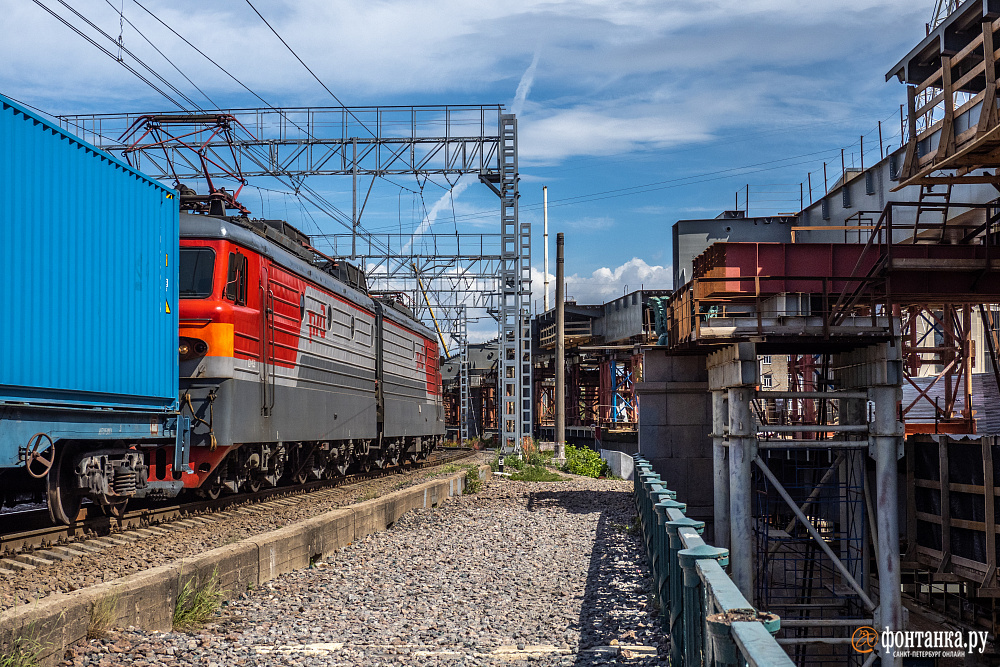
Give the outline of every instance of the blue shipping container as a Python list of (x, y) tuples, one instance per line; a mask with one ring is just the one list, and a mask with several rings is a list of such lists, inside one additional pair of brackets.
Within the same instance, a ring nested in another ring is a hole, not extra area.
[(178, 391), (177, 314), (178, 199), (175, 192), (0, 95), (0, 401), (161, 410), (176, 407)]

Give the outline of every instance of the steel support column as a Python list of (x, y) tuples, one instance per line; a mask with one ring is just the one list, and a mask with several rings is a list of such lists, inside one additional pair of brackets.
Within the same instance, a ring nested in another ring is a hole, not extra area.
[(755, 422), (751, 411), (752, 387), (729, 387), (728, 392), (730, 434), (729, 455), (730, 543), (730, 560), (733, 581), (747, 599), (754, 599), (754, 567), (753, 563), (755, 547), (753, 531), (751, 470), (757, 443)]
[(469, 370), (468, 342), (467, 331), (467, 312), (465, 307), (461, 306), (458, 310), (459, 317), (456, 322), (456, 332), (455, 336), (458, 340), (460, 359), (459, 382), (460, 387), (458, 412), (459, 416), (459, 434), (460, 444), (464, 445), (470, 437), (469, 428), (469, 420), (471, 412)]
[[(903, 426), (897, 419), (897, 406), (901, 398), (901, 390), (898, 386), (874, 386), (868, 391), (874, 404), (873, 449), (876, 465), (876, 487), (878, 535), (879, 629), (887, 628), (892, 631), (903, 629), (903, 613), (902, 609), (897, 491), (897, 461), (900, 456)], [(883, 667), (895, 667), (901, 664), (900, 659), (893, 657), (890, 651), (881, 655)]]
[(713, 433), (714, 513), (714, 544), (722, 548), (730, 548), (730, 488), (729, 465), (727, 459), (728, 453), (725, 441), (725, 433), (728, 423), (728, 397), (727, 392), (720, 390), (712, 390)]

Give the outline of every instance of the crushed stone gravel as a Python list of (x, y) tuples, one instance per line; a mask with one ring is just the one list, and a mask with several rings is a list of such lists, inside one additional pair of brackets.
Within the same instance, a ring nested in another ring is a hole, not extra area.
[(219, 512), (197, 515), (206, 522), (176, 522), (163, 524), (170, 531), (160, 536), (144, 536), (127, 544), (109, 546), (96, 553), (37, 567), (33, 570), (18, 573), (16, 577), (0, 577), (0, 612), (19, 606), (32, 604), (52, 593), (73, 591), (85, 587), (107, 582), (280, 528), (343, 506), (380, 496), (456, 470), (462, 465), (486, 462), (485, 454), (454, 463), (422, 468), (380, 478), (280, 498), (255, 505), (235, 506)]
[(650, 595), (651, 583), (641, 540), (630, 527), (634, 516), (630, 482), (572, 477), (563, 482), (533, 483), (494, 479), (477, 494), (452, 498), (438, 507), (409, 511), (392, 528), (356, 542), (311, 568), (290, 573), (227, 601), (210, 624), (193, 632), (152, 633), (129, 628), (69, 649), (62, 664), (68, 667), (108, 667), (119, 664), (222, 667), (232, 665), (346, 666), (351, 665), (665, 665), (667, 648)]

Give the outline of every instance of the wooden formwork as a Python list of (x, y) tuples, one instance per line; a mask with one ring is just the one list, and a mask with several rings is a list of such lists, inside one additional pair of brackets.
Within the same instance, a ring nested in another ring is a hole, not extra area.
[(906, 472), (907, 486), (907, 548), (904, 560), (909, 568), (929, 570), (941, 579), (961, 580), (972, 584), (976, 597), (1000, 598), (996, 569), (998, 489), (995, 482), (1000, 481), (1000, 439), (996, 436), (971, 437), (939, 435), (918, 435), (907, 438)]

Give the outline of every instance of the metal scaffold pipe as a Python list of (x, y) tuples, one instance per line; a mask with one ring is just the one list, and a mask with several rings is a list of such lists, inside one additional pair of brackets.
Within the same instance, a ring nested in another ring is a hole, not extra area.
[(555, 304), (556, 314), (555, 403), (555, 458), (560, 460), (565, 458), (565, 297), (564, 274), (564, 233), (557, 233), (556, 286)]

